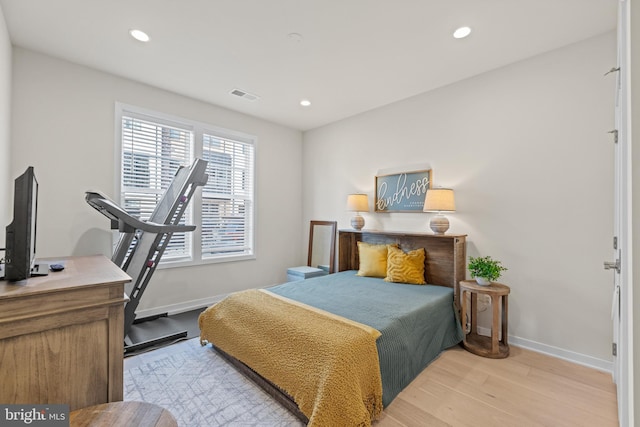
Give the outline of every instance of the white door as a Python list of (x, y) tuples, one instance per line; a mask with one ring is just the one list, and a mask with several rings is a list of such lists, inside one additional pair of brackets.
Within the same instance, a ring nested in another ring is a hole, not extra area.
[(612, 319), (613, 325), (613, 377), (617, 388), (619, 424), (624, 427), (633, 425), (632, 401), (630, 403), (630, 377), (632, 358), (631, 323), (632, 321), (630, 275), (631, 260), (629, 256), (629, 250), (631, 243), (629, 210), (631, 205), (630, 186), (630, 144), (628, 140), (630, 90), (628, 81), (629, 55), (629, 31), (628, 24), (629, 0), (620, 0), (619, 5), (618, 34), (618, 64), (606, 78), (616, 78), (615, 126), (616, 130), (612, 132), (612, 144), (615, 150), (614, 205), (614, 235), (612, 241), (612, 260), (605, 262), (605, 268), (612, 270), (613, 282)]

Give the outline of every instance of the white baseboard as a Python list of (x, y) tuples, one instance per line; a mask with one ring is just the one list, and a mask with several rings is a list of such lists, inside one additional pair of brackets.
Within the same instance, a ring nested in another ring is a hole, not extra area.
[(168, 305), (136, 311), (136, 318), (142, 318), (165, 313), (172, 315), (188, 311), (210, 306), (224, 298), (227, 295), (219, 295), (217, 296), (194, 300), (181, 303)]
[[(553, 346), (514, 336), (508, 335), (509, 345), (512, 345), (534, 351), (571, 362), (609, 373), (613, 373), (613, 362), (597, 358), (568, 350)], [(478, 327), (478, 334), (483, 335), (490, 336), (491, 332), (490, 328)]]

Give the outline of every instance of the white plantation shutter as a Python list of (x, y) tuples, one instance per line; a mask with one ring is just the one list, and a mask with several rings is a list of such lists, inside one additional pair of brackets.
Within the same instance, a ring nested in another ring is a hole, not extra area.
[[(158, 120), (141, 118), (123, 114), (122, 119), (122, 144), (121, 206), (130, 214), (142, 220), (148, 220), (157, 204), (172, 181), (179, 166), (191, 164), (192, 142), (192, 130), (169, 125)], [(191, 233), (175, 233), (165, 251), (162, 259), (186, 258), (191, 256)], [(191, 211), (189, 207), (180, 222), (182, 224), (190, 223)]]
[(147, 220), (172, 180), (178, 167), (191, 164), (196, 156), (207, 161), (208, 182), (200, 191), (196, 191), (181, 224), (193, 224), (197, 226), (195, 232), (174, 234), (162, 258), (161, 265), (168, 266), (253, 258), (254, 254), (254, 203), (255, 137), (223, 129), (217, 130), (210, 126), (185, 119), (180, 119), (118, 103), (118, 114), (121, 134), (120, 205), (131, 214), (143, 220)]
[(241, 254), (250, 253), (252, 240), (253, 180), (253, 165), (254, 149), (253, 144), (204, 133), (203, 142), (202, 158), (208, 162), (207, 171), (209, 178), (202, 192), (202, 257), (206, 258), (218, 255)]

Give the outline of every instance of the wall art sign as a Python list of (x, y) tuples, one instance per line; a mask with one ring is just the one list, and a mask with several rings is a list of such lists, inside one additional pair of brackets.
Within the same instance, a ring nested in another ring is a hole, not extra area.
[(427, 189), (431, 188), (433, 179), (432, 170), (426, 170), (405, 172), (379, 176), (375, 176), (375, 212), (422, 212)]

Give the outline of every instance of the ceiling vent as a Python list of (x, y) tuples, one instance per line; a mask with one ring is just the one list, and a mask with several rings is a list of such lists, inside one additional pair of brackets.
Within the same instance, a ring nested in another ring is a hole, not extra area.
[(254, 101), (259, 99), (258, 95), (251, 94), (242, 90), (238, 89), (235, 89), (230, 92), (231, 94), (242, 98), (250, 101)]

